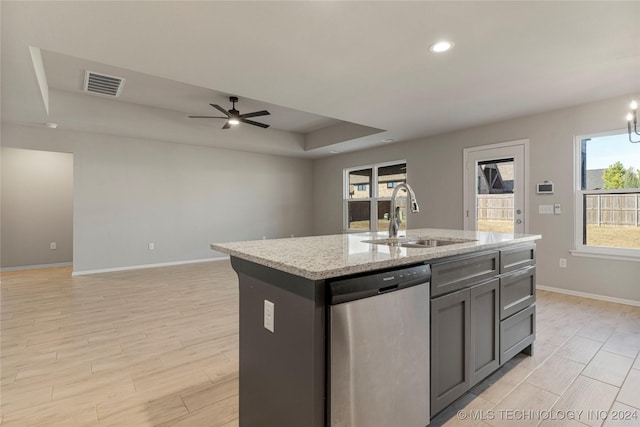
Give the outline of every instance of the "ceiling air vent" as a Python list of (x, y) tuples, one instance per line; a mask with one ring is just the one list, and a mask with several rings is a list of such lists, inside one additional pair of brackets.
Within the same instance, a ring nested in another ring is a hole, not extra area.
[(87, 70), (85, 72), (84, 91), (103, 95), (114, 96), (119, 96), (125, 83), (125, 79), (113, 76), (98, 73)]

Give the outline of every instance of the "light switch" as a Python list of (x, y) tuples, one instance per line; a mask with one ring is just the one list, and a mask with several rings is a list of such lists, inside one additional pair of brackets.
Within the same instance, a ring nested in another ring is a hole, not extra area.
[(559, 215), (561, 214), (561, 205), (559, 204), (555, 204), (554, 207), (554, 214)]
[(554, 206), (552, 205), (538, 205), (539, 214), (554, 214)]

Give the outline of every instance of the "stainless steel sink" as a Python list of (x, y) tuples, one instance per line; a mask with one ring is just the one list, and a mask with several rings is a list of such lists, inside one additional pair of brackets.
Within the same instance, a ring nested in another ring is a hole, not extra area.
[(389, 238), (363, 241), (363, 243), (377, 244), (381, 245), (405, 247), (406, 248), (430, 248), (456, 244), (466, 243), (476, 241), (472, 239), (459, 239), (439, 237), (407, 237), (405, 238)]

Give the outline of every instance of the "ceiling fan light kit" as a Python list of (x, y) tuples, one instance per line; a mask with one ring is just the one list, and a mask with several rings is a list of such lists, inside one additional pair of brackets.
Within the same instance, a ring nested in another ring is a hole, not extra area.
[(232, 96), (229, 99), (232, 104), (232, 109), (226, 110), (218, 104), (209, 104), (214, 108), (221, 112), (225, 116), (187, 116), (190, 118), (206, 118), (225, 119), (227, 120), (221, 129), (229, 129), (232, 125), (236, 125), (240, 123), (244, 123), (264, 128), (268, 128), (270, 125), (258, 122), (252, 120), (248, 120), (249, 118), (261, 116), (270, 115), (269, 111), (263, 110), (250, 113), (242, 114), (235, 108), (235, 103), (238, 102), (238, 97)]

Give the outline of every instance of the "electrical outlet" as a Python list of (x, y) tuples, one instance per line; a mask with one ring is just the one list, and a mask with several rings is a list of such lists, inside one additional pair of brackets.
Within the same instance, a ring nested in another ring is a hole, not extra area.
[(57, 248), (57, 243), (55, 242), (50, 242), (50, 250), (56, 250)]
[(150, 251), (155, 249), (155, 244), (153, 243), (149, 243), (148, 246), (148, 250), (150, 250)]
[(559, 267), (562, 268), (567, 268), (567, 259), (563, 258), (560, 258), (559, 261)]
[(264, 328), (268, 330), (274, 334), (274, 316), (275, 312), (274, 303), (264, 299)]

